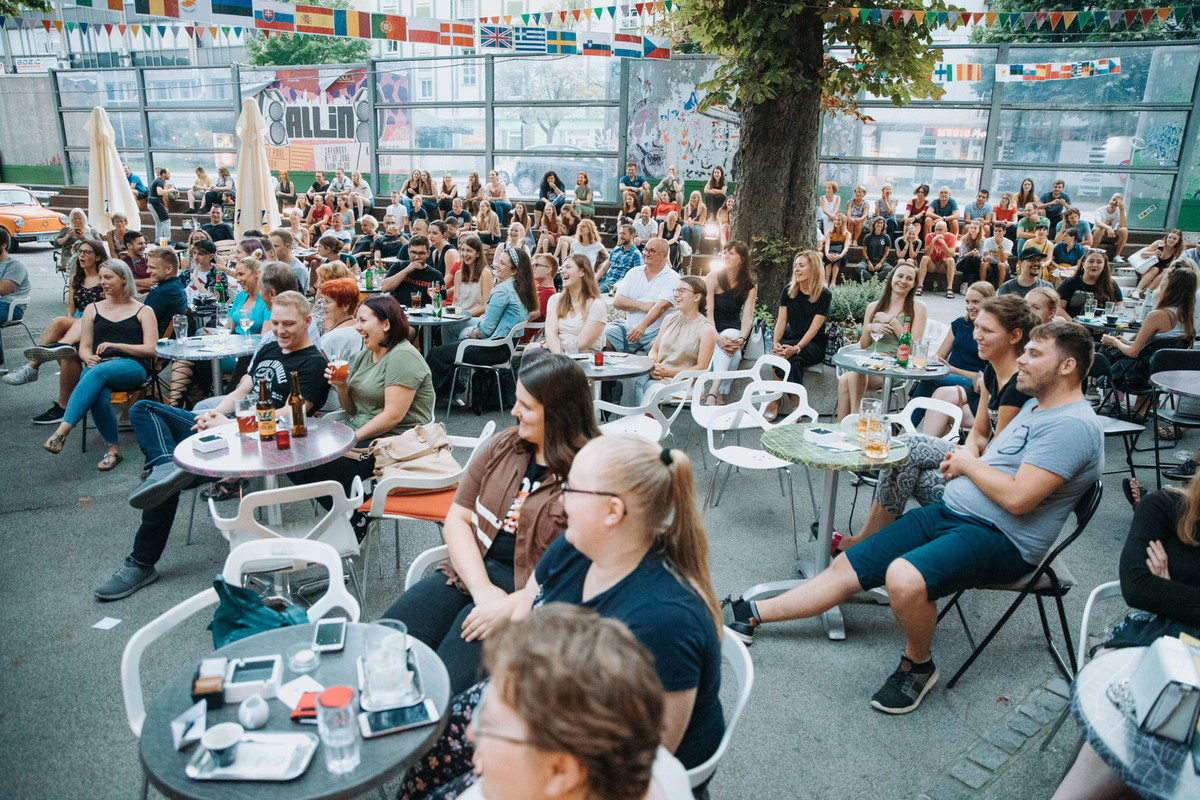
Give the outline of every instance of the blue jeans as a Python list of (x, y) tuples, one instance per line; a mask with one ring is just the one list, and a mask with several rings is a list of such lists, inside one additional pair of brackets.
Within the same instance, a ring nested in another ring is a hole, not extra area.
[[(7, 300), (0, 299), (0, 324), (6, 323), (12, 321), (22, 319), (25, 311), (26, 305), (13, 305)], [(4, 357), (2, 336), (0, 336), (0, 364), (4, 364)]]
[(504, 201), (490, 201), (490, 204), (500, 221), (502, 226), (505, 222), (506, 216), (511, 212), (513, 207), (512, 203)]
[(632, 354), (648, 354), (658, 334), (658, 328), (646, 333), (636, 342), (629, 341), (626, 337), (628, 332), (633, 326), (624, 321), (607, 325), (603, 333), (614, 351)]
[(139, 362), (128, 358), (116, 358), (101, 362), (94, 367), (84, 367), (79, 382), (70, 396), (63, 420), (74, 428), (90, 410), (95, 424), (107, 446), (115, 446), (118, 442), (118, 422), (110, 403), (112, 390), (125, 391), (138, 388), (147, 378), (146, 368)]

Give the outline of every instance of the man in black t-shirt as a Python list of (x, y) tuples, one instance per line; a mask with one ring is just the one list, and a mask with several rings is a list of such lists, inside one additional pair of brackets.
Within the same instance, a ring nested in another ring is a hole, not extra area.
[(299, 292), (284, 292), (274, 297), (271, 306), (275, 340), (264, 344), (255, 354), (248, 372), (237, 388), (213, 410), (198, 415), (154, 401), (140, 401), (130, 409), (130, 420), (147, 461), (148, 477), (130, 497), (130, 504), (142, 510), (142, 520), (135, 537), (133, 548), (123, 567), (94, 592), (98, 600), (117, 600), (128, 596), (159, 578), (154, 566), (163, 552), (174, 521), (180, 491), (206, 480), (174, 466), (172, 455), (176, 444), (195, 431), (221, 431), (233, 447), (240, 446), (232, 416), (236, 399), (257, 395), (258, 381), (264, 379), (278, 418), (290, 418), (290, 408), (286, 405), (291, 371), (297, 373), (307, 412), (324, 405), (330, 387), (324, 376), (327, 361), (308, 335), (311, 306)]
[(210, 210), (210, 222), (202, 225), (201, 230), (207, 234), (213, 242), (217, 242), (236, 239), (233, 228), (227, 223), (223, 222), (223, 214), (221, 206), (215, 205)]
[(398, 220), (395, 216), (389, 214), (384, 217), (383, 224), (384, 232), (376, 237), (372, 246), (375, 259), (396, 258), (405, 243)]
[(405, 308), (411, 305), (411, 294), (416, 293), (421, 295), (422, 304), (424, 304), (428, 289), (433, 282), (443, 282), (443, 274), (425, 263), (430, 251), (428, 239), (423, 235), (414, 235), (408, 244), (409, 261), (396, 263), (388, 272), (381, 286), (382, 290), (390, 292)]
[(156, 243), (161, 243), (164, 239), (170, 241), (171, 227), (169, 214), (166, 205), (174, 188), (169, 182), (170, 176), (169, 170), (164, 167), (156, 171), (157, 176), (150, 186), (148, 202), (154, 218)]

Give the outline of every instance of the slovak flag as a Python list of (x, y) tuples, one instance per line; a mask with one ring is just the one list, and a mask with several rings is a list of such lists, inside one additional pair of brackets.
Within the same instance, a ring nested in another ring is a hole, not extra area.
[(612, 56), (611, 35), (606, 33), (588, 31), (578, 51), (583, 55), (602, 56)]
[(643, 35), (643, 49), (644, 53), (643, 57), (647, 59), (670, 59), (670, 41), (669, 37), (662, 37)]
[(641, 59), (643, 56), (643, 44), (641, 35), (632, 34), (616, 33), (614, 39), (612, 53), (612, 57)]
[(292, 32), (294, 28), (294, 6), (279, 2), (265, 2), (259, 1), (255, 8), (255, 28), (262, 30), (268, 30)]
[(474, 29), (472, 23), (452, 22), (440, 22), (440, 44), (448, 46), (469, 47), (474, 47)]
[(509, 26), (480, 26), (480, 49), (495, 49), (510, 50), (514, 49), (514, 37), (513, 28)]
[(439, 44), (441, 39), (441, 28), (442, 20), (432, 18), (414, 17), (406, 18), (408, 41), (418, 43)]

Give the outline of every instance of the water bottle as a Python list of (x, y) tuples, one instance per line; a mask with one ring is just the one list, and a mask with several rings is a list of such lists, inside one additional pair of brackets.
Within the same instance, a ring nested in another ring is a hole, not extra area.
[(1095, 299), (1092, 293), (1085, 293), (1085, 298), (1083, 316), (1089, 318), (1093, 316), (1095, 311), (1096, 305)]

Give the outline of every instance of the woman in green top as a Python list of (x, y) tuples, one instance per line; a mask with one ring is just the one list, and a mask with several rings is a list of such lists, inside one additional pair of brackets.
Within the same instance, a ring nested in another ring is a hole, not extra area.
[(580, 217), (587, 218), (594, 216), (595, 210), (594, 197), (589, 178), (586, 172), (579, 172), (577, 176), (574, 207)]
[[(408, 340), (410, 329), (400, 304), (388, 294), (367, 299), (359, 308), (355, 329), (363, 338), (364, 348), (350, 360), (348, 380), (336, 380), (336, 367), (331, 364), (326, 371), (326, 378), (336, 390), (341, 407), (347, 414), (346, 422), (354, 429), (359, 451), (366, 448), (377, 438), (396, 435), (421, 424), (432, 422), (435, 397), (430, 371), (420, 354)], [(348, 491), (355, 477), (366, 478), (374, 474), (375, 458), (353, 450), (344, 457), (329, 463), (289, 474), (293, 483), (302, 484), (334, 479)], [(356, 511), (350, 519), (360, 539), (365, 535), (368, 518)]]

